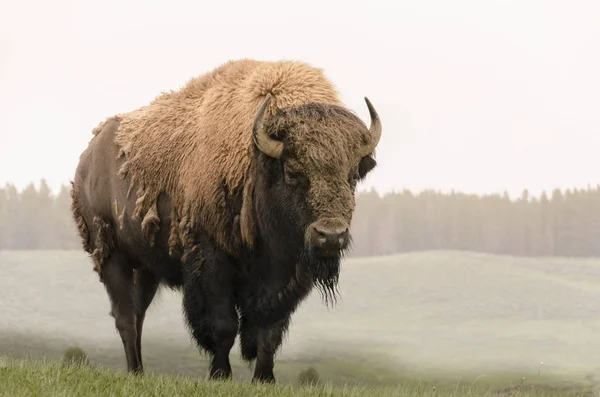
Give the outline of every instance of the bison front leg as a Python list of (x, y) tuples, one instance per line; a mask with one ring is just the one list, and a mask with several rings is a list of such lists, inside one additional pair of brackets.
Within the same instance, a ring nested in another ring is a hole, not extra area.
[(265, 327), (254, 325), (250, 322), (242, 322), (241, 339), (242, 354), (245, 360), (252, 360), (256, 358), (255, 368), (252, 382), (275, 383), (275, 377), (273, 372), (275, 355), (281, 345), (285, 333), (289, 325), (290, 318), (287, 317), (269, 326)]
[(230, 263), (224, 256), (218, 256), (212, 256), (208, 259), (198, 260), (186, 267), (183, 303), (185, 316), (193, 337), (200, 346), (211, 355), (211, 360), (209, 376), (212, 379), (233, 377), (229, 357), (230, 351), (233, 346), (238, 329), (238, 318), (234, 303), (233, 286), (233, 280)]
[(253, 378), (253, 382), (275, 383), (275, 379), (273, 371), (274, 367), (274, 357), (282, 342), (284, 334), (287, 328), (288, 321), (287, 319), (276, 324), (269, 328), (261, 328), (258, 333), (257, 354), (257, 359)]

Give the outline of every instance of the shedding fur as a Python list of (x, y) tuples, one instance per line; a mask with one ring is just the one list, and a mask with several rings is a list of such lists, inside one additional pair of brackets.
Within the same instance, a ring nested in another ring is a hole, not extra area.
[(92, 248), (90, 244), (90, 236), (88, 227), (83, 216), (82, 210), (82, 206), (74, 186), (74, 182), (71, 182), (72, 188), (70, 192), (71, 200), (71, 208), (72, 214), (76, 224), (78, 232), (82, 240), (82, 244), (84, 251), (91, 255), (92, 252)]
[(123, 179), (127, 178), (128, 168), (129, 163), (126, 161), (125, 161), (120, 168), (117, 175)]
[[(181, 247), (182, 251), (181, 261), (184, 262), (193, 254), (196, 252), (197, 248), (194, 241), (194, 234), (190, 225), (189, 218), (186, 216), (184, 216), (179, 223), (179, 225), (177, 225), (179, 238), (179, 246)], [(169, 247), (172, 249), (175, 247)]]
[[(251, 145), (252, 125), (256, 112), (268, 93), (274, 96), (268, 112), (272, 116), (276, 110), (315, 102), (341, 106), (337, 91), (321, 70), (296, 61), (264, 62), (249, 60), (239, 60), (229, 62), (202, 76), (192, 79), (181, 90), (162, 94), (147, 106), (119, 116), (120, 122), (115, 140), (127, 158), (124, 168), (140, 184), (144, 185), (144, 195), (139, 195), (133, 216), (138, 220), (150, 209), (149, 203), (161, 192), (167, 193), (173, 205), (182, 217), (187, 216), (193, 228), (199, 223), (214, 239), (230, 253), (235, 252), (227, 214), (219, 207), (227, 197), (220, 197), (222, 180), (226, 182), (231, 196), (244, 192), (244, 200), (250, 200), (251, 188), (245, 189), (252, 168)], [(255, 221), (252, 217), (252, 203), (242, 202), (240, 225), (242, 240), (249, 246), (253, 245)]]
[(137, 179), (134, 174), (130, 181), (130, 185), (128, 189), (127, 196), (127, 198), (130, 198), (131, 194), (131, 193), (136, 186)]
[(124, 207), (121, 213), (118, 218), (119, 226), (119, 230), (121, 230), (121, 232), (124, 228), (125, 218), (126, 211), (126, 207), (125, 209)]
[(171, 215), (170, 220), (171, 220), (169, 237), (168, 241), (169, 251), (169, 256), (175, 257), (182, 247), (181, 240), (180, 241), (179, 223), (176, 210), (173, 208), (171, 211)]
[(146, 237), (149, 241), (151, 246), (153, 246), (155, 241), (155, 235), (159, 228), (160, 220), (158, 214), (157, 206), (156, 201), (148, 211), (145, 215), (143, 219), (141, 224), (142, 230)]
[[(116, 121), (120, 120), (120, 115), (116, 115), (109, 117), (99, 123), (96, 127), (92, 129), (92, 134), (95, 136), (99, 134), (104, 128), (106, 124), (112, 121)], [(119, 157), (121, 156), (120, 154)]]
[(93, 221), (94, 225), (94, 229), (96, 232), (96, 236), (94, 244), (94, 249), (91, 255), (94, 262), (94, 269), (99, 275), (102, 281), (102, 272), (103, 266), (106, 262), (115, 248), (116, 243), (114, 230), (111, 224), (103, 218), (96, 216)]

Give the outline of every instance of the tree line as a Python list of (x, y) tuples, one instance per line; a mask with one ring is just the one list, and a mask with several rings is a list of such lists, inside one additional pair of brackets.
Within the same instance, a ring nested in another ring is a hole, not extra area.
[[(600, 185), (594, 188), (561, 190), (557, 189), (548, 194), (544, 193), (539, 197), (531, 197), (526, 190), (518, 199), (512, 199), (506, 194), (480, 195), (426, 191), (416, 194), (407, 190), (380, 195), (374, 190), (359, 193), (352, 228), (354, 242), (351, 256), (372, 256), (424, 250), (462, 250), (522, 256), (600, 256)], [(37, 189), (33, 183), (20, 191), (10, 184), (0, 189), (0, 249), (20, 250), (39, 249), (82, 249), (71, 214), (69, 187), (63, 185), (55, 196), (43, 179)]]
[(517, 200), (510, 199), (507, 193), (478, 196), (471, 194), (455, 193), (444, 194), (433, 191), (425, 191), (417, 195), (407, 190), (382, 196), (373, 190), (357, 196), (357, 208), (353, 223), (355, 237), (354, 255), (369, 256), (423, 250), (465, 250), (498, 254), (522, 256), (548, 256), (595, 257), (600, 256), (600, 185), (593, 188), (581, 189), (553, 190), (550, 195), (544, 192), (540, 197), (531, 197), (526, 190)]
[(77, 234), (75, 224), (72, 218), (70, 209), (71, 201), (69, 187), (62, 185), (58, 194), (54, 195), (45, 180), (41, 180), (38, 189), (32, 183), (19, 192), (14, 185), (9, 184), (0, 189), (0, 249), (21, 250), (44, 249), (81, 249), (81, 241)]

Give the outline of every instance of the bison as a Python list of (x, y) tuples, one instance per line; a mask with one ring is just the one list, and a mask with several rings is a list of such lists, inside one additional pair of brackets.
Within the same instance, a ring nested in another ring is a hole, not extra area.
[(211, 356), (209, 378), (231, 378), (229, 353), (239, 333), (242, 359), (256, 362), (252, 381), (274, 382), (274, 356), (289, 325), (291, 315), (314, 287), (329, 301), (336, 298), (341, 258), (351, 244), (350, 226), (355, 204), (356, 185), (377, 165), (373, 155), (382, 131), (379, 116), (369, 100), (365, 98), (371, 120), (370, 128), (342, 104), (336, 89), (321, 70), (300, 61), (267, 62), (245, 59), (227, 62), (210, 72), (188, 81), (180, 90), (162, 93), (147, 105), (127, 113), (117, 114), (98, 125), (80, 159), (71, 185), (72, 211), (82, 242), (110, 298), (112, 315), (123, 344), (129, 372), (143, 373), (141, 339), (145, 313), (160, 285), (182, 291), (184, 318), (196, 343)]

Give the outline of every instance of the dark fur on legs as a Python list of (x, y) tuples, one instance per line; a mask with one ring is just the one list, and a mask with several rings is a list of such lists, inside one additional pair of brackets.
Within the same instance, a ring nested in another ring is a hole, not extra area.
[(209, 375), (211, 379), (231, 378), (232, 372), (229, 357), (230, 350), (233, 346), (238, 329), (238, 319), (233, 292), (233, 272), (231, 262), (225, 254), (217, 250), (203, 249), (203, 256), (195, 255), (185, 264), (185, 274), (183, 292), (183, 304), (186, 321), (192, 335), (200, 347), (210, 354), (211, 360)]
[(256, 359), (255, 369), (252, 382), (276, 383), (273, 371), (274, 367), (274, 360), (276, 353), (281, 345), (284, 336), (287, 331), (289, 325), (290, 317), (289, 316), (267, 327), (262, 327), (247, 320), (242, 317), (242, 323), (240, 329), (240, 333), (241, 351), (243, 359), (249, 361)]

